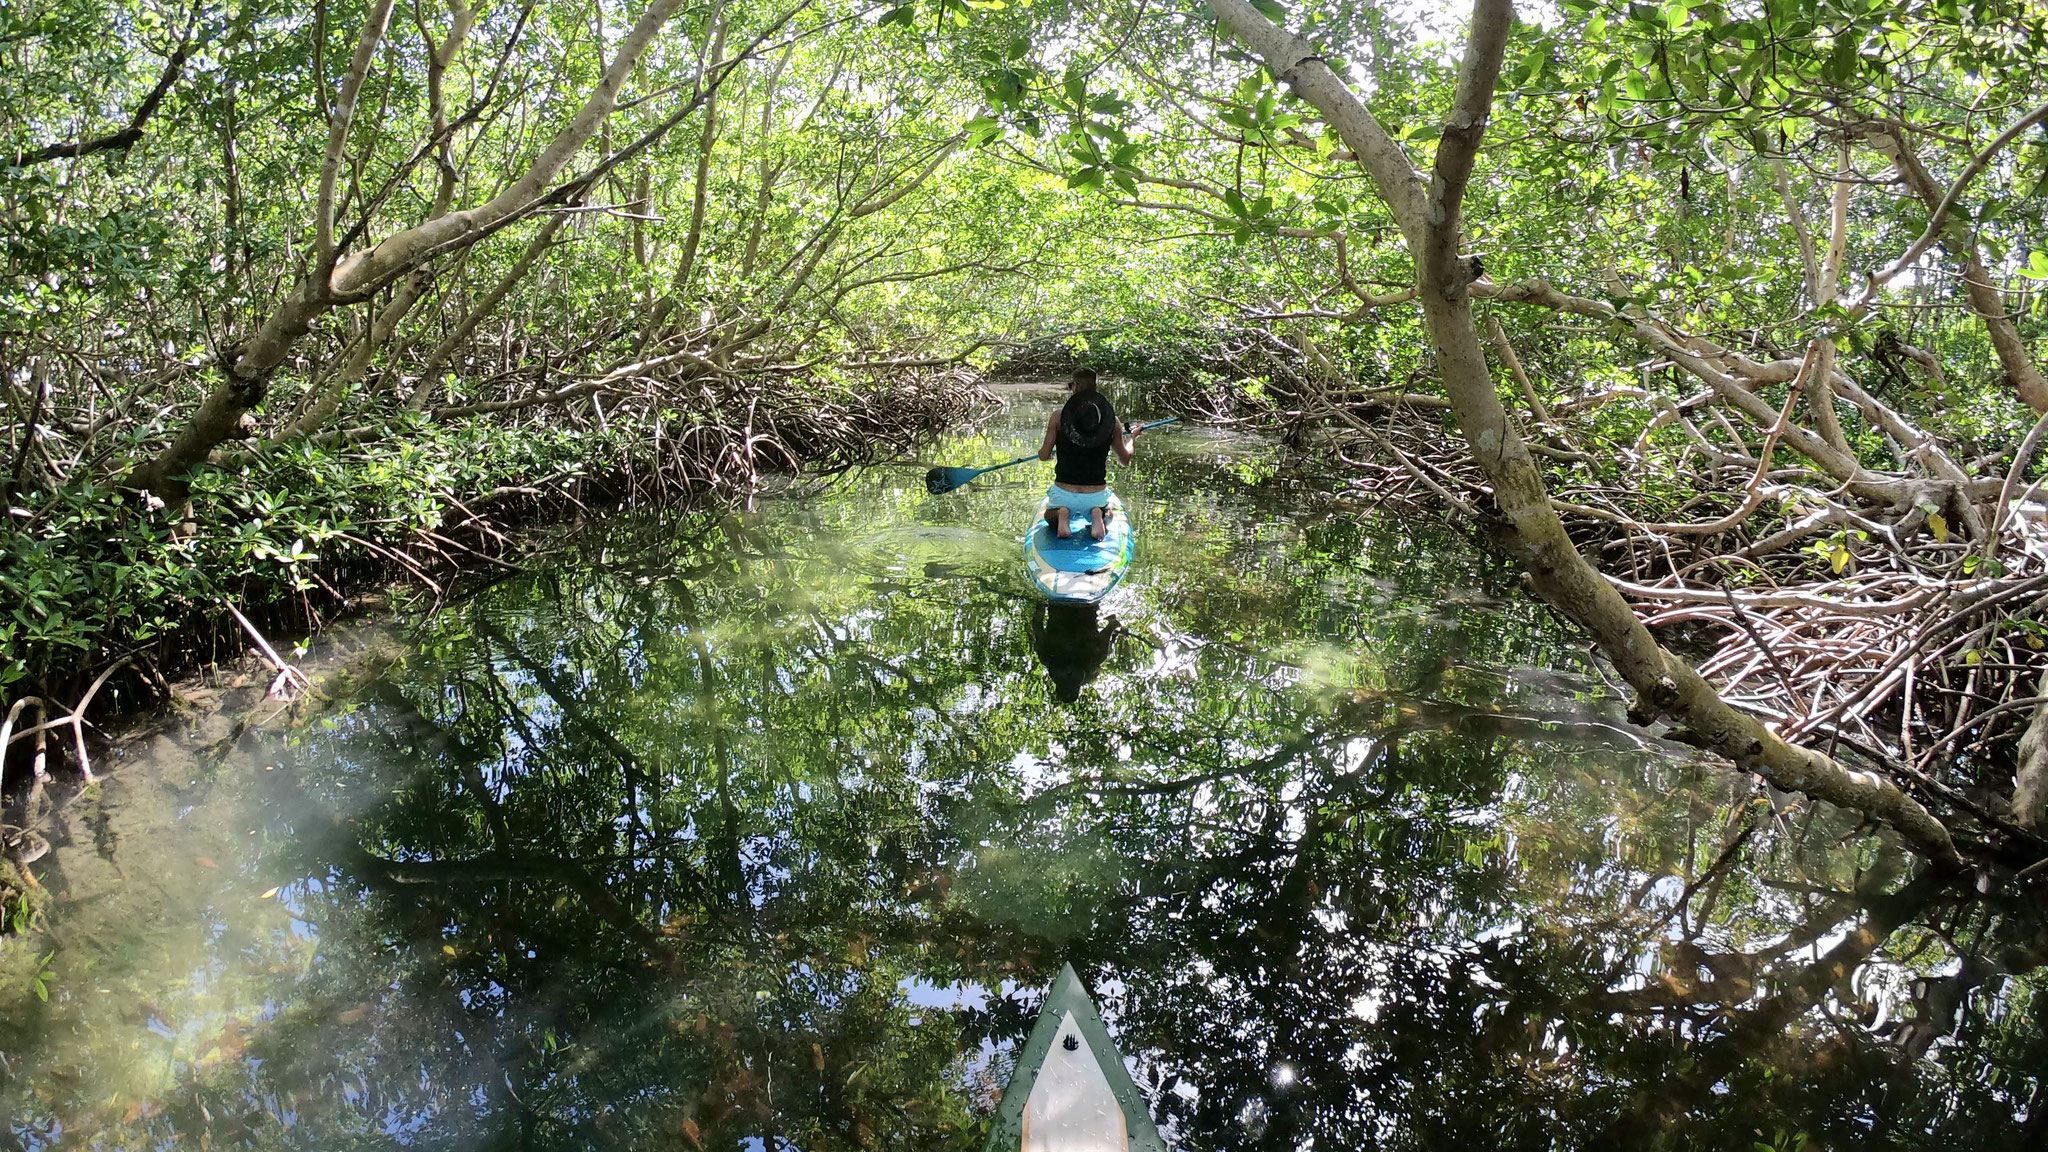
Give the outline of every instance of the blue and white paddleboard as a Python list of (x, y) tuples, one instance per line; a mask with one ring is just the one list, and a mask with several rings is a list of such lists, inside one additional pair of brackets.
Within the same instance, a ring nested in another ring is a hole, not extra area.
[(1108, 502), (1109, 519), (1105, 536), (1100, 542), (1089, 537), (1087, 516), (1070, 513), (1071, 539), (1059, 539), (1044, 518), (1047, 505), (1041, 500), (1032, 527), (1022, 540), (1027, 574), (1040, 594), (1055, 602), (1090, 603), (1100, 601), (1118, 586), (1132, 562), (1136, 534), (1121, 499), (1112, 493)]

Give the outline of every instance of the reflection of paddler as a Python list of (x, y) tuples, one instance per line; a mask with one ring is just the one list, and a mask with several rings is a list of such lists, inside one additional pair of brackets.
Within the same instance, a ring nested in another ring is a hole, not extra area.
[(1113, 648), (1115, 638), (1123, 630), (1114, 615), (1098, 625), (1098, 604), (1040, 603), (1034, 606), (1028, 625), (1031, 645), (1053, 681), (1056, 699), (1069, 703), (1077, 701), (1084, 686), (1095, 679)]

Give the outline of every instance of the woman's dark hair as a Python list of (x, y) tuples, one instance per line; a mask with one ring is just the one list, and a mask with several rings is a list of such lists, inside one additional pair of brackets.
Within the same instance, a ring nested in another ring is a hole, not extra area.
[(1095, 388), (1097, 384), (1097, 373), (1091, 368), (1078, 368), (1073, 372), (1070, 382), (1070, 388), (1077, 387), (1083, 391)]

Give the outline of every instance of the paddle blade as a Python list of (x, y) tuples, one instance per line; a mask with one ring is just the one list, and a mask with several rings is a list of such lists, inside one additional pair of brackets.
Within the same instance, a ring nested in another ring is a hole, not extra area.
[(928, 492), (934, 495), (950, 492), (969, 482), (978, 475), (980, 470), (954, 467), (934, 467), (928, 471), (925, 478)]

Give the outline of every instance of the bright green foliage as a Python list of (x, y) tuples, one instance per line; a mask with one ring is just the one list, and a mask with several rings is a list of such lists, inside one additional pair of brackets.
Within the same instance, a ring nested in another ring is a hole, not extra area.
[(258, 456), (237, 470), (202, 476), (189, 522), (167, 512), (143, 513), (90, 484), (19, 496), (38, 513), (26, 528), (0, 535), (0, 596), (9, 607), (0, 625), (0, 683), (51, 678), (98, 650), (119, 657), (154, 651), (162, 638), (227, 616), (223, 603), (246, 605), (318, 590), (319, 580), (350, 580), (352, 571), (388, 572), (388, 548), (407, 549), (460, 512), (450, 504), (541, 478), (571, 482), (585, 474), (607, 483), (623, 445), (613, 438), (542, 429), (511, 437), (484, 428), (421, 424), (403, 438), (340, 451), (298, 442)]
[[(1486, 149), (1464, 211), (1469, 242), (1496, 283), (1540, 275), (1559, 288), (1729, 342), (1764, 360), (1819, 334), (1837, 337), (1849, 369), (1874, 394), (1947, 438), (1962, 457), (1985, 453), (2029, 422), (1954, 277), (1961, 254), (1949, 243), (1857, 314), (1812, 301), (1791, 211), (1824, 249), (1829, 187), (1845, 131), (1859, 183), (1851, 203), (1842, 294), (1852, 298), (1927, 225), (1929, 207), (1900, 186), (1866, 133), (1870, 124), (1906, 123), (1921, 162), (1943, 182), (2040, 98), (2038, 78), (2048, 61), (2048, 17), (2016, 0), (1963, 4), (1642, 5), (1575, 2), (1515, 29)], [(1106, 216), (1153, 240), (1119, 260), (1126, 287), (1075, 297), (1072, 310), (1097, 326), (1123, 317), (1182, 329), (1198, 316), (1221, 328), (1254, 321), (1297, 349), (1311, 342), (1345, 379), (1381, 387), (1428, 379), (1433, 366), (1407, 307), (1359, 307), (1345, 280), (1382, 294), (1413, 278), (1390, 218), (1328, 124), (1217, 33), (1200, 7), (1128, 7), (1094, 21), (1043, 7), (990, 14), (960, 39), (981, 65), (997, 114), (976, 123), (1078, 188), (1094, 190)], [(1426, 166), (1450, 89), (1456, 28), (1407, 29), (1374, 8), (1308, 3), (1274, 17), (1325, 45), (1329, 60), (1368, 93), (1373, 114)], [(1626, 332), (1516, 308), (1500, 315), (1541, 389), (1552, 401), (1636, 384), (1682, 398), (1694, 386), (1674, 375), (1639, 376), (1645, 352)], [(2048, 137), (2039, 126), (2018, 136), (1958, 198), (1957, 207), (1994, 275), (2024, 289), (2047, 204)], [(1625, 400), (1600, 412), (1615, 444), (1632, 444), (1655, 410)], [(2048, 295), (2007, 292), (2022, 339), (2038, 349)], [(1846, 410), (1847, 433), (1873, 468), (1894, 464), (1882, 435)], [(1897, 354), (1901, 343), (1929, 351), (1946, 370), (1937, 382)], [(1669, 428), (1649, 442), (1659, 458), (1684, 446)]]
[[(201, 5), (185, 13), (74, 4), (0, 14), (0, 353), (8, 437), (0, 443), (0, 493), (7, 507), (0, 677), (10, 691), (64, 696), (109, 662), (136, 653), (169, 669), (191, 659), (188, 626), (220, 619), (221, 600), (255, 607), (311, 591), (298, 623), (353, 579), (404, 568), (360, 562), (499, 486), (558, 489), (582, 472), (634, 476), (634, 491), (745, 487), (757, 473), (842, 457), (878, 401), (908, 427), (952, 411), (961, 385), (897, 380), (866, 362), (911, 360), (913, 376), (1013, 331), (1014, 295), (1078, 217), (1057, 184), (956, 147), (977, 98), (940, 53), (902, 53), (846, 7), (683, 9), (657, 38), (602, 128), (556, 180), (541, 214), (450, 245), (365, 300), (316, 316), (268, 381), (248, 423), (268, 447), (222, 442), (166, 510), (120, 491), (135, 469), (162, 452), (311, 274), (328, 128), (371, 3), (296, 9)], [(491, 200), (577, 111), (623, 32), (620, 13), (587, 4), (399, 9), (374, 54), (337, 152), (334, 234), (344, 254)], [(823, 408), (823, 430), (765, 414)], [(147, 107), (137, 138), (98, 148)], [(548, 397), (593, 379), (607, 390)]]

